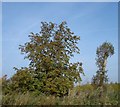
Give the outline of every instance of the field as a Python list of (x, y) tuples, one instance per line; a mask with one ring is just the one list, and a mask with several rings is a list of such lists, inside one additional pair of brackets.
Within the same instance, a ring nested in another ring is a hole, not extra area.
[(43, 94), (37, 94), (40, 92), (28, 92), (24, 94), (22, 93), (16, 93), (14, 92), (11, 94), (2, 95), (2, 105), (112, 105), (110, 106), (114, 105), (118, 106), (119, 102), (118, 101), (120, 94), (119, 88), (117, 83), (111, 83), (106, 85), (107, 87), (107, 91), (102, 93), (104, 94), (100, 97), (99, 98), (99, 94), (100, 90), (96, 89), (93, 88), (91, 84), (86, 84), (81, 86), (77, 86), (75, 87), (71, 90), (70, 91), (68, 96), (60, 97), (56, 97), (51, 95), (47, 96)]

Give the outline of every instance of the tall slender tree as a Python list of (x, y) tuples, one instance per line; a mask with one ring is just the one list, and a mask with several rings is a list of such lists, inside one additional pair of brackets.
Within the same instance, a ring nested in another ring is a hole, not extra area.
[(96, 76), (93, 76), (92, 83), (93, 85), (97, 87), (101, 87), (104, 86), (104, 85), (108, 80), (107, 72), (106, 67), (108, 57), (113, 55), (114, 53), (114, 48), (112, 44), (108, 42), (104, 42), (101, 46), (97, 48), (96, 55), (97, 53), (96, 64), (98, 68), (98, 71), (96, 72)]

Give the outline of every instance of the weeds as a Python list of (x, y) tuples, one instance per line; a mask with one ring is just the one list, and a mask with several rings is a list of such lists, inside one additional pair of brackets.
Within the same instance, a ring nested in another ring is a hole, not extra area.
[(74, 87), (70, 94), (67, 96), (61, 97), (57, 97), (50, 95), (52, 96), (47, 96), (43, 94), (37, 95), (37, 94), (32, 92), (28, 92), (25, 94), (19, 93), (15, 93), (4, 95), (3, 94), (2, 100), (2, 104), (5, 105), (118, 105), (118, 97), (119, 95), (118, 84), (109, 84), (107, 87), (107, 92), (104, 92), (102, 97), (99, 98), (99, 90), (96, 90), (92, 88), (92, 85), (88, 84), (86, 84), (86, 85)]

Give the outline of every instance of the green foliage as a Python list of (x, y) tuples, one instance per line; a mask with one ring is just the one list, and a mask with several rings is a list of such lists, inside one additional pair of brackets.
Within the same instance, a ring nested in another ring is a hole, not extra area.
[(35, 33), (37, 34), (31, 33), (29, 36), (31, 40), (23, 45), (20, 45), (19, 49), (20, 49), (22, 54), (26, 54), (25, 58), (29, 59), (30, 62), (28, 67), (23, 68), (23, 67), (19, 69), (15, 68), (16, 72), (9, 80), (6, 75), (0, 80), (2, 87), (3, 94), (2, 101), (2, 105), (24, 105), (28, 106), (39, 105), (91, 105), (118, 105), (118, 97), (120, 94), (120, 84), (116, 83), (106, 84), (108, 80), (106, 73), (107, 73), (106, 66), (108, 57), (114, 55), (114, 48), (111, 43), (104, 42), (101, 46), (97, 48), (96, 55), (97, 53), (96, 65), (98, 66), (98, 70), (96, 76), (94, 76), (92, 80), (92, 84), (79, 85), (74, 88), (74, 83), (77, 83), (81, 81), (81, 74), (85, 75), (84, 74), (81, 62), (70, 63), (70, 58), (73, 57), (74, 53), (81, 53), (77, 45), (78, 41), (81, 37), (74, 35), (74, 33), (67, 27), (66, 22), (63, 22), (59, 25), (52, 23), (42, 22), (41, 29), (40, 33)]
[(37, 78), (34, 78), (34, 73), (32, 69), (25, 68), (17, 69), (16, 68), (14, 69), (18, 72), (11, 78), (12, 84), (11, 82), (12, 90), (13, 90), (17, 92), (27, 93), (25, 92), (30, 91), (36, 91), (40, 90), (41, 84), (40, 80), (39, 82)]
[(7, 79), (3, 77), (2, 80), (2, 94), (5, 95), (9, 94), (9, 95), (13, 93), (13, 92), (16, 93), (27, 93), (29, 90), (29, 92), (33, 92), (39, 95), (40, 93), (41, 95), (40, 87), (41, 89), (41, 82), (36, 78), (34, 78), (34, 74), (32, 70), (33, 69), (23, 68), (19, 69), (15, 68), (15, 69), (17, 72), (17, 73), (13, 75), (10, 79)]
[(104, 84), (107, 83), (108, 79), (107, 74), (106, 76), (107, 70), (106, 69), (107, 59), (108, 57), (113, 55), (114, 53), (114, 48), (112, 44), (108, 42), (104, 42), (100, 47), (98, 47), (96, 52), (97, 56), (96, 60), (96, 64), (98, 68), (98, 71), (96, 72), (96, 76), (93, 76), (92, 83), (95, 87), (102, 87), (100, 86), (104, 87)]
[(75, 63), (70, 63), (70, 59), (73, 55), (75, 53), (79, 53), (80, 50), (77, 46), (78, 41), (81, 37), (74, 35), (74, 33), (67, 27), (66, 22), (63, 22), (59, 25), (52, 23), (42, 22), (41, 29), (40, 33), (35, 33), (37, 34), (32, 33), (29, 35), (30, 39), (31, 40), (23, 45), (20, 45), (19, 49), (20, 49), (23, 54), (26, 54), (25, 58), (29, 59), (30, 63), (28, 68), (26, 68), (16, 69), (17, 73), (11, 78), (12, 84), (12, 89), (21, 92), (27, 92), (27, 90), (31, 91), (37, 90), (48, 95), (50, 95), (63, 96), (68, 94), (68, 90), (74, 86), (74, 83), (80, 82), (81, 80), (80, 73), (84, 74), (83, 73), (82, 63), (79, 62)]
[[(104, 97), (99, 98), (98, 96), (98, 92), (99, 90), (93, 88), (91, 84), (87, 84), (80, 86), (75, 87), (71, 90), (75, 93), (72, 93), (76, 96), (74, 96), (70, 94), (69, 96), (65, 96), (61, 98), (62, 97), (56, 97), (51, 95), (47, 96), (43, 94), (44, 95), (38, 95), (33, 92), (28, 92), (24, 94), (22, 93), (13, 93), (10, 95), (8, 94), (3, 96), (2, 101), (3, 99), (2, 104), (5, 105), (15, 105), (19, 106), (20, 105), (32, 106), (39, 105), (37, 106), (44, 105), (75, 105), (83, 105), (87, 106), (88, 104), (88, 107), (91, 106), (95, 105), (99, 107), (98, 105), (102, 106), (106, 105), (110, 105), (111, 107), (115, 105), (117, 106), (115, 107), (119, 107), (118, 102), (118, 97), (120, 94), (117, 93), (120, 92), (118, 89), (118, 85), (119, 85), (120, 88), (120, 84), (116, 83), (118, 84), (107, 84), (106, 86), (107, 88), (107, 92), (104, 96)], [(76, 94), (78, 92), (81, 94)]]
[(2, 92), (2, 94), (7, 94), (12, 92), (11, 86), (10, 79), (7, 79), (7, 75), (4, 75), (1, 79)]

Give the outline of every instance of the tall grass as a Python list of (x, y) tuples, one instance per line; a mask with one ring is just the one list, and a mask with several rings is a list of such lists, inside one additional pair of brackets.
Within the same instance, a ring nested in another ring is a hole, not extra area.
[(83, 86), (78, 86), (76, 87), (72, 90), (70, 92), (68, 96), (61, 97), (49, 96), (43, 95), (45, 94), (38, 95), (33, 92), (27, 92), (26, 94), (20, 93), (15, 93), (4, 95), (3, 94), (2, 100), (2, 104), (5, 105), (118, 105), (118, 97), (120, 94), (119, 90), (118, 89), (118, 85), (116, 84), (112, 84), (107, 86), (107, 92), (105, 92), (101, 98), (99, 98), (98, 93), (99, 90), (95, 89), (97, 90), (93, 89), (93, 87), (89, 84), (87, 84)]

